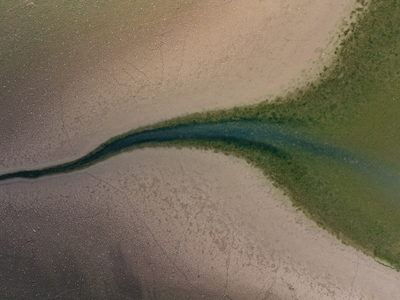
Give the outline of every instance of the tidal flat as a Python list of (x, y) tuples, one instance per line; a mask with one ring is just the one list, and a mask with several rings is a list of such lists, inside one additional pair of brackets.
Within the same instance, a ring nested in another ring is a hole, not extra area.
[[(35, 171), (20, 172), (9, 176), (33, 178), (53, 172), (63, 172), (86, 167), (102, 159), (131, 147), (149, 143), (166, 142), (176, 147), (188, 146), (216, 150), (242, 157), (255, 166), (262, 169), (266, 176), (289, 194), (295, 205), (301, 208), (319, 224), (348, 243), (361, 248), (366, 252), (388, 262), (400, 269), (400, 217), (399, 179), (400, 159), (399, 115), (400, 107), (400, 61), (397, 47), (400, 41), (399, 18), (396, 13), (397, 6), (395, 2), (389, 4), (371, 3), (368, 8), (343, 34), (347, 36), (337, 50), (337, 57), (334, 63), (325, 69), (318, 81), (309, 85), (273, 102), (235, 108), (228, 110), (197, 113), (146, 127), (148, 136), (129, 143), (129, 138), (135, 139), (135, 134), (123, 135), (116, 138), (71, 164)], [(353, 154), (339, 154), (327, 144), (337, 145)], [(349, 168), (349, 165), (371, 164), (367, 167)], [(247, 128), (250, 123), (254, 123), (257, 130)], [(320, 146), (307, 140), (318, 139)], [(272, 125), (274, 132), (265, 134)], [(291, 135), (285, 132), (288, 127), (292, 131)], [(157, 132), (161, 127), (165, 131)], [(0, 177), (5, 180), (7, 174)]]
[[(399, 196), (400, 144), (400, 123), (399, 119), (400, 105), (400, 60), (398, 56), (400, 37), (398, 6), (397, 1), (391, 2), (370, 2), (365, 12), (343, 33), (346, 37), (337, 50), (337, 58), (331, 66), (326, 67), (319, 80), (282, 98), (276, 99), (274, 103), (264, 103), (222, 111), (216, 111), (179, 118), (157, 125), (152, 128), (185, 124), (216, 122), (234, 120), (246, 122), (255, 121), (292, 128), (318, 139), (323, 143), (336, 145), (375, 164), (376, 178), (369, 176), (362, 171), (350, 170), (346, 165), (330, 159), (329, 154), (324, 157), (313, 157), (309, 155), (299, 155), (285, 149), (285, 155), (279, 155), (253, 145), (243, 145), (238, 141), (218, 142), (192, 139), (190, 143), (199, 147), (212, 148), (242, 157), (259, 168), (280, 187), (287, 191), (294, 203), (300, 207), (319, 224), (354, 246), (389, 263), (398, 269), (400, 268), (400, 200)], [(385, 168), (391, 175), (383, 175), (380, 168)]]
[[(359, 0), (360, 6), (353, 14), (352, 23), (341, 35), (341, 45), (337, 47), (335, 59), (324, 67), (316, 80), (283, 96), (251, 105), (239, 106), (231, 109), (213, 110), (191, 114), (144, 126), (113, 138), (83, 156), (61, 164), (36, 169), (31, 167), (21, 171), (1, 172), (0, 177), (4, 199), (3, 208), (17, 217), (18, 205), (24, 206), (17, 198), (15, 207), (7, 202), (13, 199), (12, 185), (30, 192), (20, 194), (31, 202), (40, 203), (41, 195), (50, 195), (45, 202), (52, 198), (73, 199), (74, 207), (83, 206), (90, 212), (92, 200), (97, 215), (104, 219), (100, 229), (109, 235), (116, 230), (110, 222), (109, 215), (123, 214), (120, 208), (116, 209), (121, 200), (116, 195), (133, 199), (148, 182), (136, 186), (133, 180), (125, 189), (123, 184), (105, 176), (107, 171), (97, 174), (87, 167), (103, 166), (107, 161), (128, 154), (120, 152), (138, 151), (138, 157), (150, 159), (140, 151), (150, 151), (150, 147), (167, 147), (212, 150), (245, 159), (249, 164), (257, 168), (302, 211), (320, 226), (357, 249), (398, 270), (400, 266), (400, 201), (399, 197), (400, 143), (400, 124), (398, 120), (400, 105), (400, 64), (398, 56), (400, 33), (397, 1), (366, 3)], [(133, 295), (139, 290), (138, 298), (152, 298), (151, 292), (145, 292), (146, 282), (124, 268), (124, 251), (129, 251), (130, 247), (120, 250), (117, 239), (111, 250), (114, 263), (125, 276), (141, 284), (131, 285), (132, 289), (118, 291), (123, 295)], [(101, 193), (93, 192), (90, 183), (85, 187), (91, 194), (87, 207), (75, 195), (62, 189), (79, 179), (96, 182), (112, 201), (108, 202), (101, 198)], [(86, 275), (85, 266), (75, 262), (81, 266), (79, 272), (70, 269), (76, 283), (81, 277), (97, 283), (85, 287), (88, 291), (95, 286), (106, 285), (95, 275)], [(68, 179), (58, 195), (51, 174), (78, 171), (75, 179)], [(38, 178), (46, 175), (48, 186), (43, 188), (33, 180), (21, 181), (4, 181), (15, 177)], [(13, 61), (24, 61), (10, 58), (3, 62), (9, 76), (16, 70), (26, 70), (25, 64), (13, 69)], [(225, 239), (219, 237), (216, 243), (221, 251), (229, 244), (235, 249), (234, 234)], [(188, 283), (189, 290), (196, 285), (195, 275), (189, 280), (190, 267), (178, 280)], [(79, 215), (79, 219), (96, 219), (91, 215), (86, 216), (76, 208), (72, 214), (65, 213), (66, 221)], [(33, 248), (34, 239), (28, 234), (19, 240), (23, 248)], [(163, 244), (163, 248), (177, 253), (171, 267), (172, 273), (179, 263), (180, 251)], [(67, 247), (64, 266), (72, 266), (66, 257), (74, 256), (74, 251)], [(279, 289), (293, 291), (286, 277)], [(24, 249), (19, 252), (22, 262), (31, 263)], [(60, 288), (65, 282), (60, 274), (54, 285)], [(9, 53), (23, 57), (28, 52), (14, 50)], [(153, 248), (158, 250), (157, 239), (153, 236), (147, 239), (154, 242)], [(73, 138), (63, 145), (74, 150)], [(115, 270), (105, 264), (105, 272), (116, 274)], [(224, 289), (215, 295), (227, 295), (227, 282)], [(145, 246), (147, 237), (135, 236)], [(295, 299), (296, 295), (282, 295), (282, 299)], [(71, 230), (67, 235), (74, 236), (73, 229), (63, 229), (61, 225), (58, 230)], [(166, 196), (160, 195), (154, 198), (145, 198), (158, 201)], [(133, 225), (139, 228), (145, 223), (138, 221)], [(88, 251), (77, 242), (76, 249), (83, 247), (81, 253)], [(264, 267), (269, 270), (276, 267), (271, 263)], [(140, 220), (137, 214), (125, 217)], [(165, 252), (160, 256), (172, 261)], [(162, 287), (164, 279), (159, 279), (158, 285)], [(46, 275), (50, 271), (44, 268), (41, 272)], [(99, 1), (107, 12), (107, 4)], [(230, 259), (229, 255), (226, 272), (228, 274)], [(62, 203), (54, 206), (61, 211)], [(57, 287), (51, 293), (58, 296)], [(101, 234), (97, 233), (96, 238), (99, 242)], [(88, 232), (87, 239), (93, 239)]]

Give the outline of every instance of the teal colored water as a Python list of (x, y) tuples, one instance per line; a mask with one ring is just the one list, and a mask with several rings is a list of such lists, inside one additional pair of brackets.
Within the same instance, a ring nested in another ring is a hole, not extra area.
[(350, 153), (312, 138), (308, 135), (287, 127), (285, 125), (269, 124), (264, 122), (238, 121), (227, 122), (183, 125), (152, 130), (129, 134), (123, 137), (111, 140), (105, 143), (87, 155), (73, 162), (38, 170), (24, 171), (0, 175), (0, 180), (15, 178), (19, 177), (24, 178), (37, 178), (42, 176), (75, 171), (87, 167), (114, 155), (145, 143), (158, 143), (171, 141), (188, 140), (202, 140), (209, 141), (214, 140), (240, 142), (246, 142), (256, 146), (268, 147), (274, 151), (278, 152), (287, 153), (307, 154), (315, 156), (323, 156), (332, 158), (338, 163), (342, 164), (362, 166), (365, 170), (369, 164)]

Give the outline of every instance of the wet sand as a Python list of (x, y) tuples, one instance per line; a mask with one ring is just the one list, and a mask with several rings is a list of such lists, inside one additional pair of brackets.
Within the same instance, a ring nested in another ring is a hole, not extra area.
[[(40, 288), (51, 282), (52, 288), (48, 291), (53, 297), (61, 290), (64, 298), (76, 298), (77, 294), (125, 298), (135, 295), (137, 299), (199, 298), (216, 299), (398, 299), (400, 280), (398, 273), (383, 266), (350, 247), (345, 246), (292, 208), (289, 200), (272, 186), (259, 172), (238, 159), (205, 151), (166, 149), (146, 149), (124, 154), (80, 172), (30, 181), (15, 180), (0, 187), (2, 228), (2, 278), (9, 294), (44, 293)], [(1, 112), (2, 131), (1, 172), (42, 166), (69, 160), (86, 153), (108, 138), (139, 126), (187, 113), (252, 103), (280, 95), (316, 76), (322, 69), (335, 46), (334, 37), (343, 16), (350, 11), (353, 1), (303, 1), (265, 1), (204, 1), (197, 3), (161, 28), (141, 37), (141, 43), (109, 50), (112, 55), (99, 54), (99, 59), (78, 72), (81, 62), (70, 60), (66, 73), (60, 72), (51, 83), (44, 80), (55, 70), (43, 71), (38, 78), (37, 89), (24, 102)], [(45, 95), (43, 102), (37, 102), (34, 98)], [(21, 87), (20, 96), (29, 93)], [(14, 285), (5, 278), (15, 278)], [(35, 281), (36, 287), (24, 285)]]

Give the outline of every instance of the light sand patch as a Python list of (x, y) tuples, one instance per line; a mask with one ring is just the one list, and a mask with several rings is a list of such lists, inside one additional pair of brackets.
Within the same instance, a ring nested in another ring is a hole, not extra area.
[[(344, 17), (348, 16), (355, 4), (354, 0), (326, 1), (313, 0), (285, 1), (221, 1), (209, 0), (192, 3), (190, 8), (181, 11), (178, 5), (172, 5), (164, 15), (158, 12), (159, 19), (138, 24), (123, 20), (115, 20), (122, 25), (111, 35), (100, 38), (104, 40), (100, 48), (85, 40), (86, 48), (46, 58), (34, 77), (29, 80), (19, 78), (10, 91), (4, 94), (11, 104), (0, 111), (0, 121), (3, 146), (0, 159), (2, 171), (42, 166), (72, 159), (88, 152), (102, 142), (113, 136), (143, 125), (189, 113), (253, 103), (281, 95), (315, 77), (329, 61), (335, 45), (335, 38)], [(153, 10), (158, 11), (165, 9), (157, 3)]]
[[(30, 182), (22, 181), (0, 187), (0, 192), (6, 200), (1, 203), (0, 215), (2, 220), (1, 267), (3, 291), (19, 295), (25, 286), (21, 282), (32, 280), (37, 283), (36, 288), (27, 288), (32, 293), (49, 292), (53, 297), (60, 292), (86, 293), (90, 290), (93, 295), (117, 296), (124, 298), (128, 295), (140, 295), (140, 299), (292, 299), (399, 299), (400, 274), (380, 265), (371, 258), (341, 243), (291, 207), (290, 201), (272, 186), (259, 171), (252, 168), (241, 160), (208, 151), (165, 149), (146, 149), (123, 154), (78, 173), (52, 177)], [(24, 265), (23, 274), (16, 268), (11, 270), (10, 265)], [(6, 279), (10, 277), (22, 279), (14, 284)]]

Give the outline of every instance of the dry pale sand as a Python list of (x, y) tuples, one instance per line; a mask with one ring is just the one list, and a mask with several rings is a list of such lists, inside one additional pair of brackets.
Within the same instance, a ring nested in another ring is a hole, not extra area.
[[(357, 299), (399, 299), (400, 274), (377, 263), (371, 258), (343, 244), (318, 227), (290, 205), (289, 199), (276, 190), (263, 176), (261, 172), (245, 164), (242, 160), (211, 152), (185, 149), (146, 149), (123, 154), (78, 173), (45, 178), (35, 181), (15, 181), (11, 184), (0, 186), (0, 193), (6, 198), (1, 203), (2, 236), (8, 237), (8, 244), (2, 243), (2, 254), (15, 260), (4, 260), (2, 266), (1, 286), (11, 293), (20, 293), (25, 288), (36, 293), (47, 289), (52, 298), (60, 289), (65, 297), (75, 298), (77, 294), (108, 298), (112, 295), (119, 299), (156, 299)], [(35, 288), (25, 282), (36, 282)]]
[[(3, 293), (16, 294), (42, 292), (44, 286), (53, 297), (61, 290), (64, 298), (76, 298), (77, 293), (129, 299), (132, 294), (138, 299), (169, 299), (400, 299), (400, 275), (359, 252), (342, 244), (292, 208), (288, 199), (278, 191), (257, 171), (243, 161), (222, 155), (203, 151), (164, 149), (146, 149), (118, 156), (81, 172), (31, 181), (14, 180), (0, 186), (1, 204), (1, 284)], [(335, 45), (334, 37), (343, 17), (350, 11), (354, 1), (202, 1), (179, 13), (166, 16), (164, 25), (138, 34), (139, 43), (129, 40), (100, 54), (69, 61), (65, 69), (56, 68), (39, 71), (34, 85), (20, 86), (20, 103), (0, 111), (2, 145), (0, 151), (0, 169), (2, 173), (11, 170), (37, 167), (71, 159), (87, 152), (110, 137), (139, 126), (187, 113), (251, 103), (282, 94), (314, 77), (323, 67), (325, 54), (331, 52)]]

